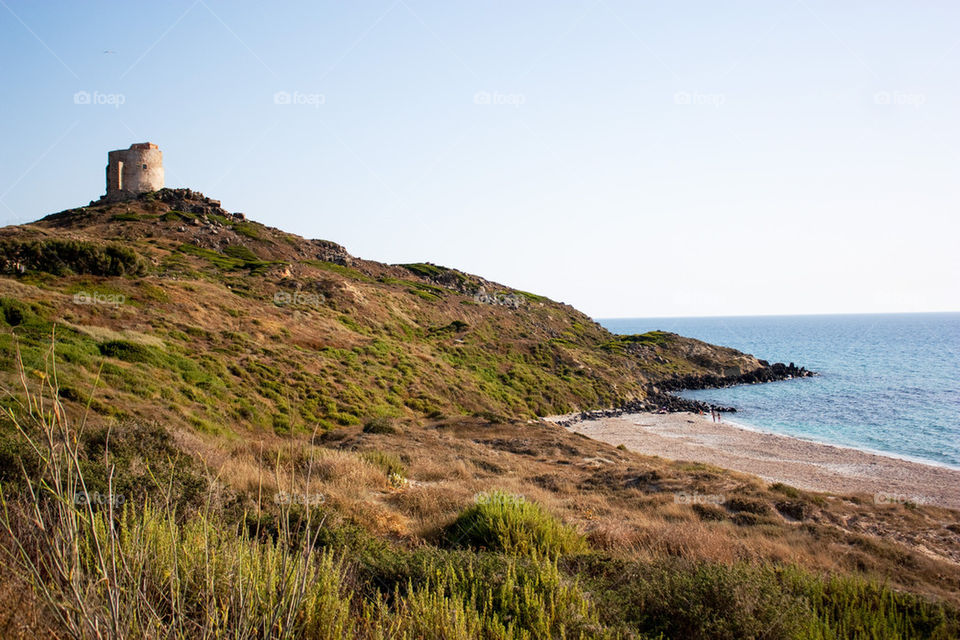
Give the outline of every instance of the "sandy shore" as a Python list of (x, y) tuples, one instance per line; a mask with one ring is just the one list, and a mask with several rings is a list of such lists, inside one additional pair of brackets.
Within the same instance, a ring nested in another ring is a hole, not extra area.
[(658, 414), (644, 413), (580, 422), (570, 426), (570, 430), (613, 445), (623, 445), (636, 452), (677, 460), (701, 462), (756, 475), (770, 482), (782, 482), (799, 488), (840, 494), (863, 493), (873, 495), (877, 501), (909, 501), (960, 509), (960, 471), (855, 450), (745, 429), (726, 423), (713, 423), (709, 417), (690, 413)]

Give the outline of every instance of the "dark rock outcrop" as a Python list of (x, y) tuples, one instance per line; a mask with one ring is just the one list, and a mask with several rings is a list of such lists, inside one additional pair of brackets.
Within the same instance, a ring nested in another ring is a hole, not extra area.
[(816, 373), (794, 364), (775, 363), (771, 365), (766, 361), (760, 360), (761, 367), (746, 373), (741, 373), (737, 370), (728, 375), (695, 375), (675, 376), (661, 381), (654, 385), (649, 385), (644, 399), (631, 401), (615, 408), (581, 412), (557, 423), (563, 426), (569, 426), (578, 422), (627, 414), (648, 412), (667, 413), (683, 412), (704, 413), (711, 411), (722, 413), (733, 413), (737, 411), (735, 407), (716, 405), (677, 396), (670, 392), (728, 387), (745, 384), (754, 384), (814, 376)]
[(233, 214), (223, 209), (220, 201), (209, 198), (199, 192), (188, 189), (175, 189), (165, 188), (155, 192), (139, 194), (137, 200), (154, 200), (164, 203), (174, 210), (206, 216), (214, 214), (243, 221), (245, 217), (241, 214)]
[(803, 367), (798, 367), (792, 362), (788, 364), (778, 363), (771, 365), (766, 361), (760, 360), (761, 367), (746, 373), (731, 375), (696, 375), (676, 376), (664, 380), (658, 383), (658, 389), (662, 391), (676, 391), (721, 388), (745, 384), (753, 384), (807, 377), (817, 375)]

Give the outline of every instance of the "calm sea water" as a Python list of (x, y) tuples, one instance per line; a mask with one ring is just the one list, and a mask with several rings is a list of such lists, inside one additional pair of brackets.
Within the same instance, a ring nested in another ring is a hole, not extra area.
[(598, 321), (614, 333), (642, 333), (656, 328), (735, 348), (771, 362), (793, 362), (822, 374), (818, 377), (714, 390), (683, 392), (683, 396), (738, 408), (730, 421), (761, 430), (960, 468), (960, 313), (700, 318), (611, 319)]

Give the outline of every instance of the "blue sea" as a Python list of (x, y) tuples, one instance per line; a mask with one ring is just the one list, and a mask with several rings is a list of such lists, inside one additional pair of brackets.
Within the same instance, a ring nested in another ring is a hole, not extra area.
[(611, 332), (629, 334), (661, 329), (721, 345), (729, 346), (772, 362), (792, 362), (820, 373), (817, 377), (722, 389), (684, 392), (685, 397), (736, 407), (739, 412), (728, 415), (729, 421), (754, 429), (896, 456), (917, 461), (960, 468), (960, 313), (625, 319), (598, 320)]

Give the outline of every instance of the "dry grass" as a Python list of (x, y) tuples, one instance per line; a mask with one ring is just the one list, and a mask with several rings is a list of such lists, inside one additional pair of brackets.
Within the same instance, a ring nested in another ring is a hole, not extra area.
[(121, 340), (149, 346), (161, 347), (164, 345), (163, 340), (155, 336), (133, 330), (125, 329), (119, 331), (106, 327), (91, 325), (76, 325), (64, 321), (64, 325), (89, 336), (99, 342), (104, 342), (114, 340)]
[[(307, 490), (323, 493), (344, 518), (413, 545), (434, 539), (478, 493), (499, 490), (527, 497), (586, 535), (593, 547), (629, 557), (653, 560), (667, 556), (729, 564), (746, 560), (791, 563), (817, 571), (861, 572), (921, 593), (960, 602), (960, 541), (945, 526), (956, 521), (956, 514), (945, 509), (873, 504), (803, 492), (795, 493), (810, 511), (802, 522), (782, 516), (774, 506), (787, 497), (755, 477), (702, 465), (670, 461), (627, 452), (547, 426), (525, 430), (525, 425), (493, 425), (468, 420), (439, 423), (426, 427), (407, 426), (401, 436), (364, 434), (359, 427), (345, 428), (311, 446), (307, 437), (281, 438), (270, 434), (232, 441), (191, 433), (177, 434), (183, 448), (196, 453), (222, 482), (239, 491), (277, 490), (274, 468), (278, 459), (281, 478), (312, 455), (316, 472)], [(368, 451), (384, 452), (404, 460), (410, 483), (392, 488), (382, 471), (362, 457)], [(741, 514), (722, 504), (697, 507), (677, 499), (676, 495), (722, 495), (739, 508), (767, 509), (766, 515)]]
[[(32, 590), (31, 584), (15, 571), (7, 562), (0, 564), (0, 636), (6, 640), (24, 640), (36, 638), (56, 638), (55, 632), (43, 618), (43, 607), (41, 601)], [(9, 541), (4, 539), (2, 546), (9, 548)]]
[[(774, 506), (786, 497), (757, 478), (704, 465), (669, 461), (627, 452), (545, 425), (532, 429), (520, 424), (493, 425), (469, 420), (406, 428), (402, 436), (368, 435), (353, 427), (320, 444), (349, 459), (353, 452), (375, 449), (403, 457), (411, 484), (385, 493), (375, 486), (343, 496), (345, 508), (360, 512), (372, 510), (381, 518), (405, 520), (409, 544), (431, 539), (480, 493), (498, 489), (527, 497), (586, 535), (592, 546), (627, 557), (651, 560), (668, 556), (730, 564), (742, 561), (792, 563), (816, 571), (858, 572), (936, 597), (960, 603), (960, 542), (944, 528), (957, 517), (948, 510), (925, 507), (911, 509), (896, 505), (878, 507), (799, 491), (796, 496), (809, 507), (809, 516), (799, 522), (781, 515)], [(712, 520), (676, 495), (722, 495), (736, 507), (766, 511), (765, 516), (739, 512), (724, 505), (714, 506), (722, 519)], [(866, 533), (881, 526), (883, 535)]]

